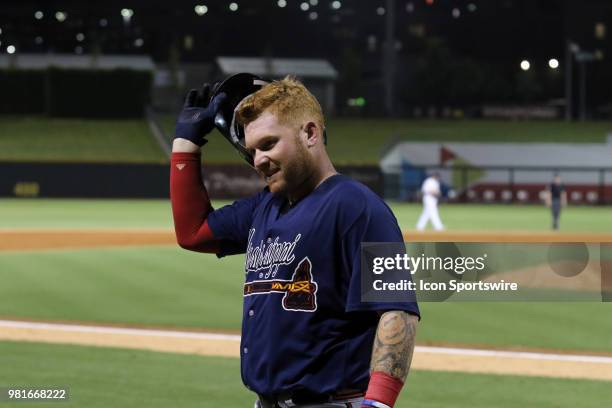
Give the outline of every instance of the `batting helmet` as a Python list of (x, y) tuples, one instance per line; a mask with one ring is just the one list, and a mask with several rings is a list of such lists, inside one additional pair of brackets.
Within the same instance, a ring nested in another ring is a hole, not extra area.
[(253, 74), (247, 73), (239, 73), (229, 77), (216, 87), (211, 98), (212, 99), (218, 94), (225, 93), (227, 96), (215, 118), (215, 126), (232, 145), (249, 165), (253, 166), (253, 157), (248, 151), (245, 146), (245, 139), (244, 128), (236, 122), (235, 113), (236, 109), (243, 100), (260, 89), (270, 82)]

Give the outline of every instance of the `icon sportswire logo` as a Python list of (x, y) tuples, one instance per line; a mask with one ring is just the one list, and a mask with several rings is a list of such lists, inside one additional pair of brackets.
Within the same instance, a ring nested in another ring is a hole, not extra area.
[(259, 272), (259, 278), (267, 279), (276, 276), (279, 266), (291, 264), (295, 259), (294, 251), (298, 243), (301, 238), (301, 234), (297, 234), (292, 241), (281, 241), (277, 235), (274, 239), (270, 237), (265, 240), (261, 240), (258, 245), (254, 245), (252, 241), (256, 231), (253, 227), (249, 232), (248, 242), (245, 261), (245, 272)]

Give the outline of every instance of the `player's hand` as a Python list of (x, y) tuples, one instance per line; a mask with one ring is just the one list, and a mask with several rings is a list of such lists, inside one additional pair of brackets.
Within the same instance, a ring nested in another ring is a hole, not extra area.
[(215, 116), (219, 110), (221, 105), (226, 98), (225, 93), (220, 93), (210, 101), (211, 89), (209, 84), (205, 84), (201, 90), (193, 89), (187, 94), (183, 108), (177, 120), (175, 134), (175, 138), (180, 138), (188, 140), (197, 145), (202, 146), (207, 142), (205, 136), (213, 130)]

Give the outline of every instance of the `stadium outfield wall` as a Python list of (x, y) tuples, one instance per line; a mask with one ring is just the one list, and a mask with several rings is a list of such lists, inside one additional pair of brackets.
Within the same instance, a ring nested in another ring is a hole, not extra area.
[[(27, 162), (0, 162), (0, 174), (4, 174), (0, 181), (0, 197), (61, 198), (160, 198), (164, 199), (169, 197), (169, 165), (165, 164), (89, 163), (49, 163)], [(254, 194), (264, 188), (265, 184), (255, 171), (246, 165), (218, 164), (208, 164), (203, 169), (203, 178), (211, 197), (215, 199), (234, 199)], [(342, 166), (337, 169), (342, 173), (360, 181), (382, 196), (382, 176), (377, 166)]]
[(423, 180), (428, 173), (439, 172), (446, 190), (451, 192), (449, 198), (465, 201), (504, 202), (539, 202), (555, 174), (559, 174), (572, 202), (579, 204), (603, 204), (612, 201), (612, 143), (573, 144), (527, 143), (423, 143), (403, 142), (396, 145), (382, 158), (380, 166), (385, 179), (385, 196), (410, 200), (415, 198)]

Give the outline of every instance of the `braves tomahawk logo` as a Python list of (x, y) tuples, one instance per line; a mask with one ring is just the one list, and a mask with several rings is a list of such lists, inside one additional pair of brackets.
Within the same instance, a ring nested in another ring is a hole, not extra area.
[(280, 280), (254, 281), (245, 283), (244, 288), (244, 297), (259, 294), (280, 293), (284, 293), (282, 300), (283, 309), (290, 311), (298, 311), (313, 312), (317, 309), (316, 294), (318, 287), (317, 283), (313, 280), (312, 271), (312, 264), (307, 256), (300, 261), (294, 272), (291, 280)]

